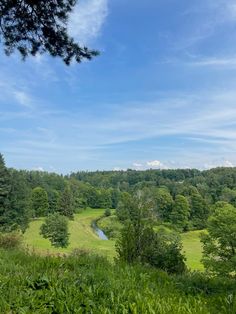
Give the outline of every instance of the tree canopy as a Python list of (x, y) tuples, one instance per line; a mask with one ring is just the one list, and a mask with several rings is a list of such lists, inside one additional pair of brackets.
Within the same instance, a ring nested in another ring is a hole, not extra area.
[(77, 2), (77, 0), (52, 0), (48, 1), (42, 0), (2, 0), (0, 3), (0, 40), (2, 41), (5, 48), (5, 52), (8, 56), (16, 50), (22, 55), (23, 59), (30, 55), (34, 56), (38, 53), (43, 53), (47, 52), (54, 57), (60, 57), (68, 66), (73, 59), (80, 63), (83, 59), (90, 59), (94, 56), (98, 55), (97, 51), (89, 49), (78, 44), (68, 33), (67, 25), (69, 14), (73, 9)]
[(5, 162), (3, 157), (0, 153), (0, 229), (4, 229), (7, 222), (6, 215), (7, 217), (7, 205), (8, 197), (7, 199), (10, 190), (9, 181), (9, 173), (5, 165)]
[(64, 248), (68, 246), (69, 244), (68, 220), (67, 218), (57, 213), (55, 213), (55, 214), (47, 216), (43, 225), (42, 225), (40, 229), (40, 233), (44, 238), (49, 239), (53, 247), (60, 247)]
[(31, 200), (32, 202), (32, 208), (36, 217), (45, 216), (45, 215), (47, 212), (49, 206), (48, 201), (48, 197), (47, 193), (44, 189), (40, 187), (33, 188)]
[(236, 276), (236, 212), (236, 208), (231, 205), (227, 204), (228, 205), (221, 204), (224, 206), (216, 208), (214, 213), (208, 220), (208, 224), (207, 229), (208, 233), (202, 235), (203, 249), (203, 262), (206, 269), (213, 273), (223, 275)]

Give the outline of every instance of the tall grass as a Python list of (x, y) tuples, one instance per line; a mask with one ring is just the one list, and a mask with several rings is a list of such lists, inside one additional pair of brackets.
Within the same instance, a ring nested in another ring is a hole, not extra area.
[[(199, 274), (197, 279), (187, 274), (179, 277), (172, 277), (163, 272), (151, 268), (138, 265), (131, 266), (120, 264), (110, 264), (105, 258), (79, 251), (67, 257), (39, 256), (15, 250), (8, 251), (0, 250), (0, 313), (73, 313), (129, 313), (136, 314), (143, 313), (164, 314), (207, 313), (236, 313), (235, 286), (231, 283), (226, 282), (223, 290), (216, 289), (217, 285), (212, 284), (211, 281), (202, 283), (203, 275)], [(209, 291), (200, 287), (210, 286)], [(194, 289), (199, 285), (200, 289)]]

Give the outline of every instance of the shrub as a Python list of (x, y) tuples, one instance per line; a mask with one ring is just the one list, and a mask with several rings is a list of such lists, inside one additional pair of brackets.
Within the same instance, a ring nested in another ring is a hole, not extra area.
[(0, 248), (9, 249), (14, 249), (20, 247), (22, 243), (22, 235), (18, 232), (12, 232), (10, 233), (0, 233)]
[(185, 258), (181, 252), (182, 248), (179, 237), (176, 234), (168, 232), (168, 233), (163, 230), (155, 232), (152, 227), (143, 226), (137, 233), (136, 226), (129, 221), (122, 230), (121, 235), (116, 244), (116, 249), (120, 260), (130, 263), (140, 262), (143, 264), (148, 264), (156, 268), (161, 269), (170, 273), (181, 273), (185, 271), (186, 267), (184, 262)]
[(111, 210), (108, 208), (107, 208), (104, 213), (104, 216), (107, 217), (111, 216)]

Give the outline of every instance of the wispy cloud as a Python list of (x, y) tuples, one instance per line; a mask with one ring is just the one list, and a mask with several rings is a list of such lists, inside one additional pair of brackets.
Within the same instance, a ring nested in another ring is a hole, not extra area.
[(108, 14), (108, 0), (83, 0), (78, 3), (71, 15), (70, 20), (68, 27), (70, 34), (75, 38), (82, 44), (86, 44), (99, 35), (102, 27)]
[[(221, 92), (212, 91), (200, 95), (186, 94), (158, 99), (150, 103), (137, 103), (111, 105), (100, 108), (106, 115), (98, 116), (96, 112), (87, 111), (61, 112), (56, 115), (52, 112), (41, 112), (39, 108), (32, 119), (33, 124), (35, 119), (35, 127), (30, 129), (24, 134), (14, 135), (14, 142), (6, 143), (5, 150), (30, 154), (43, 152), (43, 156), (51, 162), (54, 158), (65, 155), (65, 150), (71, 156), (79, 156), (80, 159), (101, 160), (112, 151), (116, 151), (118, 147), (129, 143), (151, 141), (154, 145), (164, 139), (179, 141), (188, 141), (188, 145), (192, 147), (189, 155), (185, 155), (185, 146), (168, 144), (176, 160), (182, 156), (182, 161), (176, 164), (172, 164), (165, 159), (150, 159), (146, 161), (136, 161), (131, 164), (135, 169), (150, 168), (182, 167), (194, 165), (198, 167), (202, 164), (213, 164), (212, 159), (216, 153), (221, 156), (230, 155), (236, 151), (236, 133), (235, 129), (236, 123), (236, 95), (235, 91)], [(153, 155), (158, 155), (163, 144), (156, 144), (155, 151), (153, 148)], [(129, 150), (130, 144), (125, 149)], [(142, 159), (137, 155), (137, 160)], [(199, 155), (195, 154), (199, 151)]]
[(203, 168), (208, 169), (219, 167), (228, 167), (230, 168), (235, 167), (235, 163), (234, 165), (231, 161), (227, 160), (215, 160), (211, 163), (208, 163), (204, 164)]
[(183, 66), (187, 66), (207, 68), (218, 69), (235, 69), (236, 67), (236, 57), (235, 55), (231, 56), (226, 56), (218, 57), (214, 56), (208, 57), (204, 57), (193, 55), (186, 55), (184, 59), (176, 58), (169, 58), (163, 61), (164, 62), (159, 62), (159, 64), (161, 63), (165, 64)]
[(14, 90), (12, 91), (15, 98), (18, 103), (23, 106), (27, 108), (33, 108), (33, 103), (31, 97), (26, 92), (18, 90)]
[[(183, 31), (175, 38), (173, 47), (177, 51), (187, 51), (193, 49), (202, 45), (202, 44), (206, 45), (206, 41), (218, 33), (220, 34), (221, 30), (228, 28), (231, 33), (235, 35), (235, 30), (230, 26), (235, 25), (236, 21), (236, 0), (200, 0), (196, 2), (190, 2), (190, 4), (182, 14), (182, 18), (187, 22), (186, 26)], [(191, 23), (188, 21), (191, 20)]]

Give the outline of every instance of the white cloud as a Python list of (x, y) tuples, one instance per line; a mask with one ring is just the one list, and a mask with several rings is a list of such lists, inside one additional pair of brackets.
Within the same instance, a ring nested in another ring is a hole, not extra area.
[(43, 167), (38, 166), (38, 167), (33, 168), (33, 170), (38, 171), (45, 171)]
[(163, 62), (158, 62), (158, 64), (170, 64), (182, 66), (204, 67), (220, 68), (224, 68), (231, 69), (236, 67), (236, 57), (235, 55), (231, 56), (226, 56), (218, 57), (214, 56), (208, 57), (204, 57), (193, 55), (189, 55), (189, 53), (185, 59), (186, 60), (175, 58), (168, 58), (162, 61)]
[(220, 68), (218, 67), (227, 68), (235, 68), (236, 66), (236, 57), (234, 56), (232, 57), (220, 57), (200, 58), (196, 58), (192, 60), (185, 62), (179, 62), (185, 65), (193, 66), (206, 67), (215, 67)]
[(146, 164), (148, 167), (153, 168), (161, 169), (165, 169), (168, 167), (162, 163), (162, 162), (158, 160), (154, 160), (152, 161), (147, 161)]
[(138, 162), (135, 162), (131, 165), (137, 170), (142, 170), (144, 165), (143, 164)]
[(231, 162), (227, 160), (226, 160), (224, 164), (225, 167), (234, 167), (234, 164)]
[(108, 0), (84, 0), (79, 2), (79, 3), (75, 8), (70, 17), (70, 21), (68, 26), (69, 32), (72, 36), (78, 40), (82, 44), (87, 44), (91, 40), (98, 36), (108, 14)]
[(157, 160), (153, 160), (155, 161), (149, 161), (147, 162), (147, 166), (154, 167), (160, 167), (161, 166), (161, 162)]
[(133, 166), (139, 168), (143, 166), (143, 164), (139, 163), (135, 163), (137, 162), (133, 163)]
[(125, 171), (128, 169), (119, 167), (115, 167), (114, 166), (113, 171)]
[(236, 166), (230, 161), (228, 160), (217, 160), (213, 161), (214, 162), (204, 164), (204, 168), (206, 169), (210, 169), (218, 167), (227, 167), (231, 168)]
[[(190, 3), (186, 10), (182, 13), (187, 22), (188, 24), (188, 20), (192, 21), (188, 25), (188, 27), (185, 27), (183, 32), (173, 40), (174, 44), (174, 48), (178, 51), (182, 51), (186, 52), (190, 48), (195, 47), (207, 40), (219, 32), (219, 35), (222, 29), (229, 26), (230, 31), (232, 34), (232, 39), (235, 35), (235, 31), (230, 26), (235, 24), (236, 20), (236, 0), (199, 0), (197, 1), (190, 1)], [(174, 37), (176, 34), (174, 32)]]
[(15, 90), (13, 93), (14, 96), (18, 103), (23, 106), (27, 108), (31, 108), (33, 107), (32, 105), (32, 101), (30, 97), (26, 92), (22, 91)]

